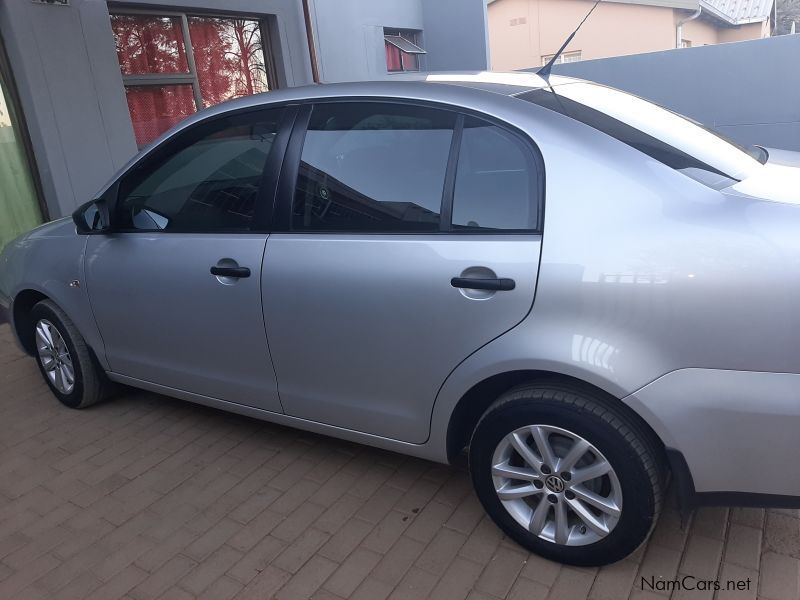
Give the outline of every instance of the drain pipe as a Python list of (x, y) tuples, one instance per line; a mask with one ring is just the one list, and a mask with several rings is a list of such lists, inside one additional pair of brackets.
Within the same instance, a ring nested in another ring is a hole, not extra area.
[(312, 79), (314, 83), (320, 83), (320, 80), (314, 35), (311, 13), (308, 0), (302, 0), (302, 6), (308, 47), (311, 66)]
[(676, 28), (676, 48), (681, 48), (682, 43), (683, 39), (683, 25), (698, 18), (702, 12), (702, 7), (698, 7), (698, 9), (685, 19), (679, 21)]

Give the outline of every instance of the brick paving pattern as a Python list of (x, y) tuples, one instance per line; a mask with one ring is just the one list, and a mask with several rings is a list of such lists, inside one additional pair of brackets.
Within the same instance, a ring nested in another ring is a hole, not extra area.
[[(597, 600), (689, 598), (796, 600), (800, 597), (800, 516), (797, 511), (746, 509), (702, 509), (684, 530), (674, 509), (665, 511), (649, 544), (627, 560), (601, 569), (563, 566), (540, 559), (505, 538), (481, 510), (464, 467), (449, 467), (314, 435), (135, 390), (83, 412), (62, 408), (42, 383), (34, 362), (15, 348), (7, 325), (0, 327), (0, 599), (229, 599), (452, 599)], [(702, 580), (752, 580), (749, 591), (650, 591), (641, 578), (663, 582), (686, 575)]]

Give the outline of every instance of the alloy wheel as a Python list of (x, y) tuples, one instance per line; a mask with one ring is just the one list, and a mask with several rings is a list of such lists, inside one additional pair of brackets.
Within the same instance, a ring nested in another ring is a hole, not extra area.
[(612, 466), (596, 447), (576, 433), (557, 427), (546, 425), (530, 425), (515, 430), (505, 436), (497, 446), (492, 458), (492, 475), (495, 491), (504, 507), (517, 523), (540, 538), (560, 545), (580, 546), (594, 543), (606, 537), (618, 523), (622, 510), (622, 493), (620, 483)]
[(75, 384), (75, 378), (73, 362), (66, 343), (57, 328), (49, 320), (42, 319), (37, 322), (35, 331), (36, 343), (39, 359), (46, 375), (53, 386), (62, 394), (68, 395), (73, 391)]

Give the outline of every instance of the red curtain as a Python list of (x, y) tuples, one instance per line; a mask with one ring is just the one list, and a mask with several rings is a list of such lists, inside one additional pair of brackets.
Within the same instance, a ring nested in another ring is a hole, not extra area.
[(403, 69), (406, 71), (419, 71), (418, 59), (418, 55), (409, 53), (401, 52), (402, 57)]
[(399, 71), (403, 70), (402, 55), (401, 51), (395, 46), (385, 41), (387, 69), (390, 71)]
[(154, 86), (132, 86), (126, 87), (126, 96), (137, 143), (141, 147), (151, 142), (164, 132), (188, 116), (194, 113), (196, 109), (191, 85), (182, 85)]

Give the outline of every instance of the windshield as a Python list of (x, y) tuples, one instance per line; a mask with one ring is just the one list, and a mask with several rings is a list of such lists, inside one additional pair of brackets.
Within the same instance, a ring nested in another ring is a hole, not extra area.
[(559, 85), (554, 88), (544, 88), (521, 94), (519, 98), (555, 111), (593, 127), (643, 152), (665, 164), (715, 189), (726, 187), (755, 174), (766, 160), (766, 152), (757, 148), (747, 149), (687, 118), (657, 105), (627, 93), (593, 83), (577, 82)]

